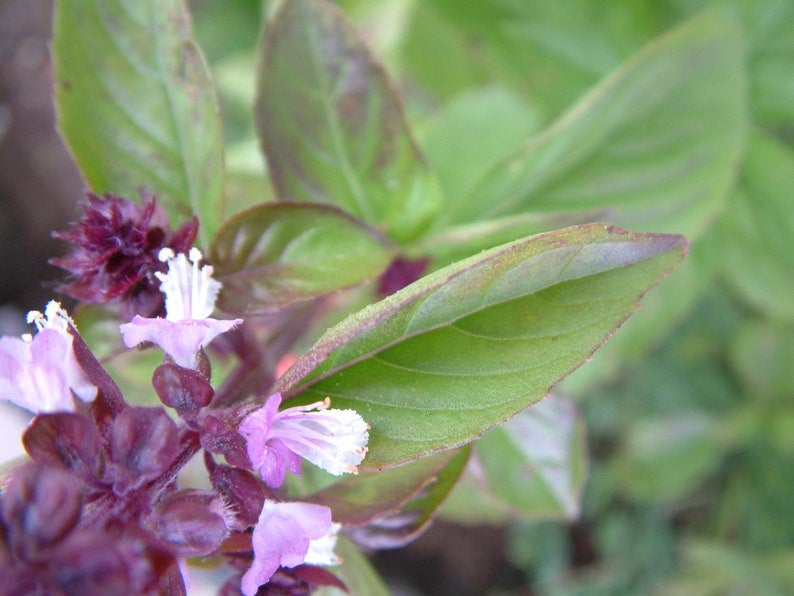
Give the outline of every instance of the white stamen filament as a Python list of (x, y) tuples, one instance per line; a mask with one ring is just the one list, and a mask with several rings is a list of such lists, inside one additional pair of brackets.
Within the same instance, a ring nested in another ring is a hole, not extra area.
[(155, 274), (161, 282), (161, 291), (166, 294), (166, 303), (167, 319), (173, 321), (206, 319), (210, 316), (214, 308), (215, 298), (222, 285), (212, 278), (213, 269), (210, 265), (198, 266), (203, 257), (201, 252), (195, 247), (189, 251), (187, 256), (181, 253), (177, 255), (169, 248), (162, 249), (159, 254), (159, 259), (168, 263), (168, 273), (159, 272)]
[(62, 307), (60, 303), (54, 300), (50, 300), (46, 305), (44, 315), (39, 311), (29, 311), (26, 318), (27, 324), (34, 324), (36, 328), (39, 332), (45, 329), (54, 329), (62, 333), (67, 334), (69, 324), (75, 325), (73, 321)]

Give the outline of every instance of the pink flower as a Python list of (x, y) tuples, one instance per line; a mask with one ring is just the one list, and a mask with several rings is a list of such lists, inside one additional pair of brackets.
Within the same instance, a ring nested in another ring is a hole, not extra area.
[(249, 458), (268, 486), (276, 488), (282, 484), (287, 470), (295, 474), (300, 474), (301, 457), (334, 475), (357, 472), (357, 466), (363, 459), (367, 450), (368, 426), (354, 410), (330, 409), (330, 400), (277, 411), (282, 399), (280, 394), (273, 394), (262, 407), (254, 411), (245, 418), (238, 428), (239, 433), (246, 439)]
[(212, 278), (212, 267), (206, 265), (200, 268), (198, 264), (203, 257), (197, 248), (190, 249), (189, 258), (182, 254), (176, 255), (167, 247), (160, 251), (160, 259), (168, 263), (168, 273), (154, 273), (161, 282), (160, 290), (166, 295), (166, 318), (146, 318), (136, 315), (131, 322), (119, 326), (125, 345), (130, 348), (145, 342), (152, 342), (165, 351), (177, 365), (187, 368), (196, 368), (198, 351), (220, 334), (226, 332), (243, 321), (241, 319), (221, 320), (210, 318), (221, 284)]
[(331, 510), (326, 506), (296, 502), (280, 502), (266, 500), (252, 535), (254, 558), (252, 565), (244, 575), (241, 584), (242, 592), (247, 596), (253, 596), (261, 585), (266, 584), (279, 567), (293, 567), (306, 563), (314, 565), (336, 565), (340, 562), (333, 552), (339, 525), (332, 522)]
[(73, 322), (58, 302), (52, 301), (47, 304), (44, 315), (36, 310), (28, 313), (28, 322), (36, 325), (38, 331), (35, 336), (25, 335), (21, 338), (4, 336), (0, 340), (0, 399), (5, 399), (34, 412), (49, 412), (75, 409), (74, 396), (86, 402), (94, 400), (98, 390), (90, 381), (77, 361), (73, 351), (73, 338), (67, 329)]

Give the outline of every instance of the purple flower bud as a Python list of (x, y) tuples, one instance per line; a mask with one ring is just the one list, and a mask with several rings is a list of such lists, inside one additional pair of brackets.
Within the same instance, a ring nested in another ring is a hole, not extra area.
[(202, 419), (202, 432), (200, 438), (201, 445), (207, 452), (223, 455), (230, 464), (237, 467), (250, 468), (251, 464), (246, 451), (246, 441), (237, 431), (236, 425), (237, 413), (234, 409), (230, 411), (216, 411), (212, 414), (207, 414)]
[(102, 198), (87, 192), (88, 203), (83, 206), (85, 216), (69, 230), (54, 235), (78, 246), (69, 256), (52, 259), (51, 263), (72, 273), (71, 282), (60, 287), (61, 292), (87, 303), (100, 303), (115, 302), (120, 304), (123, 318), (129, 320), (133, 315), (156, 316), (163, 313), (163, 297), (159, 290), (159, 283), (153, 274), (166, 268), (157, 258), (161, 249), (168, 247), (177, 252), (184, 252), (194, 243), (199, 224), (195, 218), (181, 227), (175, 233), (171, 231), (165, 211), (157, 204), (154, 196), (141, 191), (142, 205), (108, 193)]
[(100, 436), (92, 422), (80, 414), (68, 412), (39, 414), (30, 424), (23, 435), (22, 440), (24, 447), (34, 461), (72, 471), (83, 480), (90, 483), (98, 480), (104, 464), (104, 453), (102, 449)]
[(239, 531), (243, 531), (255, 525), (262, 510), (266, 496), (263, 484), (248, 471), (233, 467), (215, 464), (209, 459), (210, 479), (213, 486), (223, 498), (235, 515), (229, 520), (230, 528)]
[(113, 488), (116, 494), (122, 495), (160, 476), (174, 460), (177, 455), (179, 443), (178, 431), (176, 425), (161, 407), (129, 407), (121, 412), (112, 425), (110, 440), (110, 459), (117, 465)]
[(152, 382), (155, 389), (162, 402), (167, 406), (174, 408), (182, 416), (192, 419), (199, 410), (210, 403), (214, 395), (214, 390), (204, 376), (194, 370), (170, 364), (163, 364), (156, 369), (153, 375)]
[(4, 527), (10, 551), (17, 561), (33, 562), (45, 557), (48, 551), (73, 529), (78, 522), (82, 506), (83, 492), (72, 476), (65, 472), (35, 463), (30, 463), (14, 469), (3, 489), (0, 505), (0, 518)]
[(232, 521), (233, 513), (227, 509), (222, 499), (215, 492), (187, 489), (170, 494), (157, 504), (151, 517), (147, 520), (147, 524), (158, 537), (165, 541), (178, 557), (206, 556), (216, 550), (229, 534), (227, 520)]

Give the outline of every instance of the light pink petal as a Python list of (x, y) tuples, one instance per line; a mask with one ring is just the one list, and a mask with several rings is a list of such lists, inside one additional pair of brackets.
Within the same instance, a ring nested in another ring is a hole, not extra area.
[(18, 404), (20, 377), (21, 372), (29, 368), (31, 360), (31, 344), (17, 337), (3, 336), (0, 340), (0, 400), (8, 400)]
[(303, 563), (309, 550), (311, 541), (323, 538), (332, 530), (331, 510), (325, 506), (295, 502), (283, 503), (266, 500), (252, 537), (254, 560), (251, 567), (243, 576), (241, 586), (243, 593), (247, 596), (255, 595), (259, 587), (268, 582), (279, 566), (294, 567)]
[(6, 399), (33, 412), (45, 412), (74, 410), (73, 392), (85, 401), (90, 401), (96, 397), (96, 389), (77, 362), (73, 352), (71, 336), (52, 328), (43, 328), (30, 342), (14, 337), (0, 337), (0, 399)]
[(368, 437), (368, 426), (357, 412), (352, 410), (326, 409), (315, 411), (302, 411), (298, 408), (290, 408), (279, 413), (272, 425), (270, 436), (282, 440), (289, 449), (333, 475), (340, 475), (344, 473), (356, 473), (358, 464), (364, 459), (367, 449)]
[(198, 320), (171, 321), (160, 318), (146, 318), (136, 315), (131, 322), (120, 326), (124, 342), (127, 347), (133, 347), (145, 342), (151, 342), (157, 345), (166, 353), (180, 366), (187, 368), (196, 368), (196, 355), (200, 348), (204, 347), (218, 335), (227, 331), (243, 321), (241, 319), (231, 320), (202, 319)]

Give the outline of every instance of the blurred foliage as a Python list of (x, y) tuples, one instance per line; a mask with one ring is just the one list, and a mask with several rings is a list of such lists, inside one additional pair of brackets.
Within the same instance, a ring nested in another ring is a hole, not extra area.
[[(687, 122), (685, 132), (697, 132), (698, 121), (715, 121), (708, 108), (733, 110), (726, 125), (740, 127), (744, 140), (709, 184), (711, 204), (696, 214), (699, 221), (667, 219), (666, 232), (697, 230), (688, 262), (647, 299), (641, 311), (592, 362), (563, 384), (579, 405), (586, 429), (590, 463), (581, 516), (577, 521), (555, 521), (522, 514), (515, 484), (499, 486), (499, 491), (461, 498), (494, 470), (495, 460), (471, 456), (480, 469), (471, 468), (448, 504), (448, 514), (459, 520), (510, 524), (511, 557), (538, 593), (559, 594), (742, 594), (794, 593), (794, 380), (790, 372), (794, 356), (794, 209), (794, 4), (787, 0), (639, 1), (574, 0), (564, 3), (523, 0), (345, 0), (339, 3), (398, 82), (410, 123), (449, 200), (465, 195), (523, 141), (550, 129), (575, 104), (642, 47), (701, 12), (715, 13), (732, 25), (724, 46), (742, 55), (736, 80), (691, 81), (686, 92), (705, 99), (698, 113), (686, 113), (686, 102), (674, 107)], [(261, 175), (262, 164), (251, 114), (256, 44), (263, 18), (276, 2), (229, 0), (192, 2), (197, 36), (206, 52), (218, 91), (227, 146), (227, 198), (231, 204), (251, 204), (273, 196)], [(640, 117), (633, 126), (650, 142), (678, 121), (674, 112), (661, 112), (652, 128)], [(746, 101), (742, 108), (718, 103), (723, 84), (740, 87)], [(510, 444), (507, 426), (488, 440), (511, 457), (521, 450), (521, 440)], [(535, 215), (533, 220), (519, 222), (524, 230), (543, 231), (563, 224)], [(643, 229), (659, 229), (651, 211), (637, 225)], [(608, 219), (611, 207), (605, 198), (598, 204), (600, 219)], [(687, 191), (662, 178), (673, 194)]]

